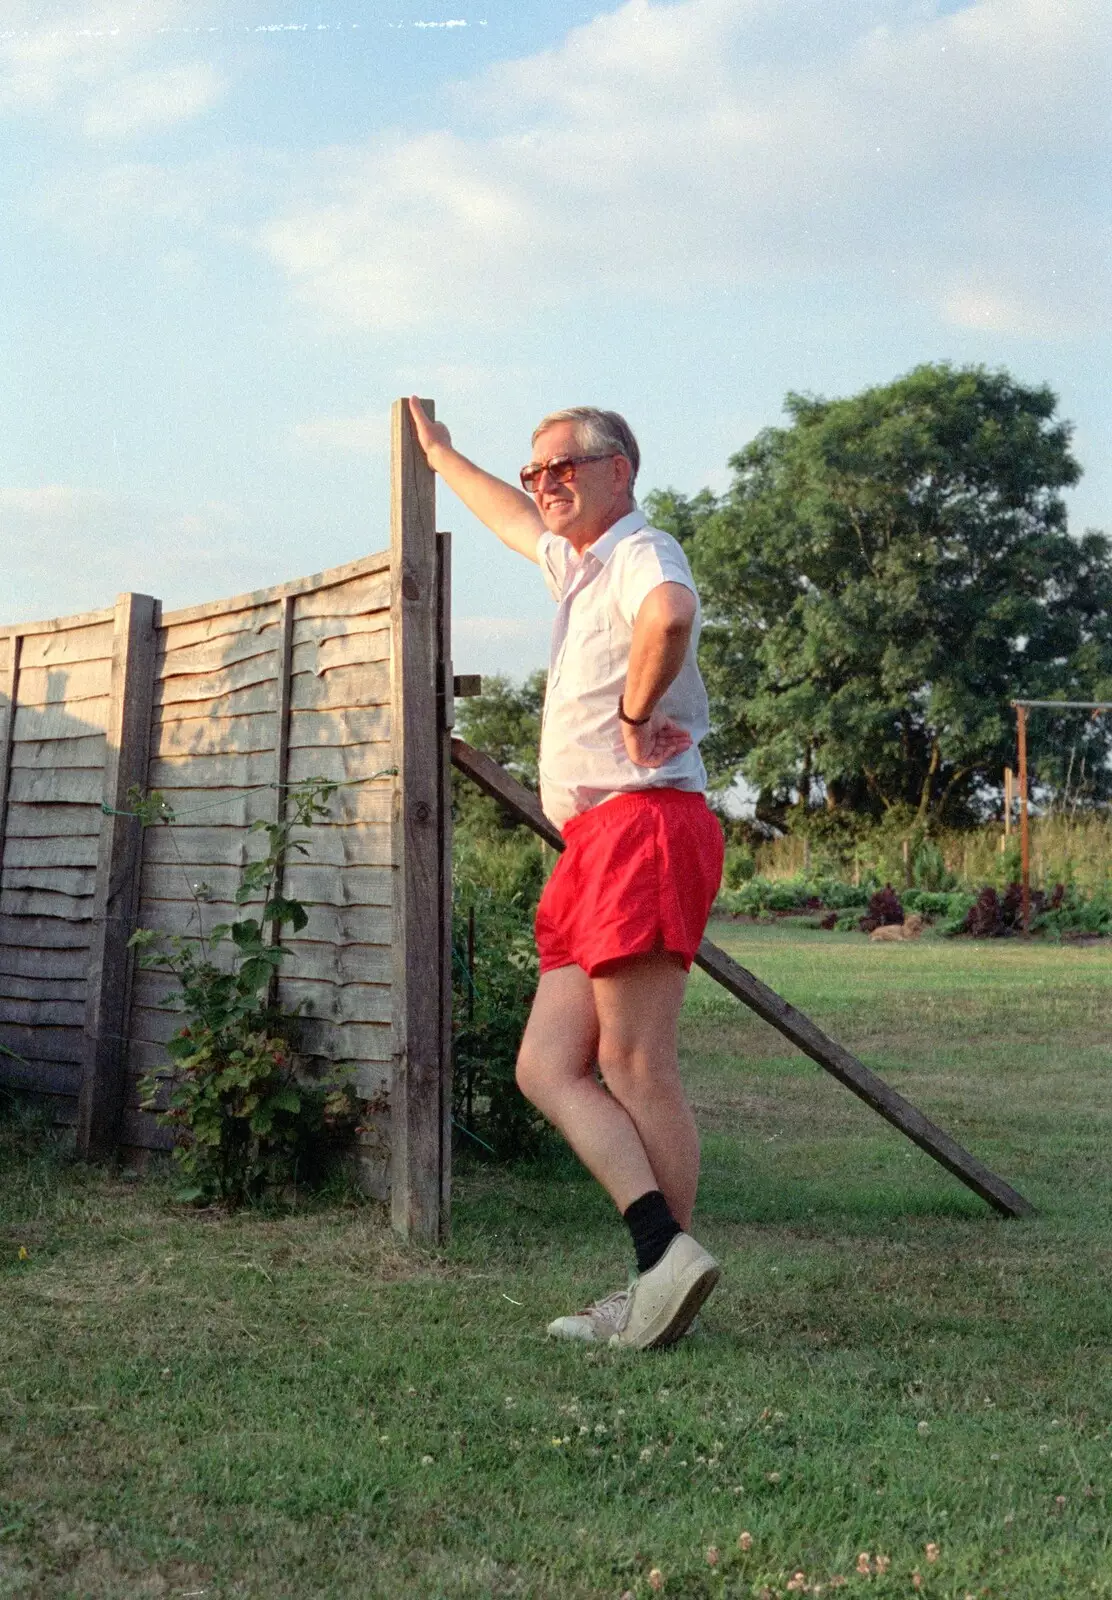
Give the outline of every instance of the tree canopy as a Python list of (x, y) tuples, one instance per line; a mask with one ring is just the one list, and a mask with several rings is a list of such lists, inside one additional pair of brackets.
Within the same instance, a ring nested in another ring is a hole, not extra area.
[[(780, 818), (792, 803), (882, 815), (901, 806), (922, 820), (968, 821), (985, 811), (1005, 765), (1015, 763), (1013, 698), (1112, 699), (1112, 560), (1102, 534), (1069, 535), (1062, 491), (1081, 475), (1050, 388), (1022, 386), (1005, 372), (924, 365), (890, 384), (834, 402), (791, 393), (785, 403), (791, 425), (767, 429), (729, 461), (735, 477), (726, 495), (687, 498), (672, 491), (649, 498), (650, 515), (686, 543), (705, 607), (702, 665), (712, 703), (713, 732), (703, 749), (719, 783), (743, 776), (760, 791), (759, 814)], [(1110, 717), (1097, 722), (1069, 723), (1075, 776), (1085, 762), (1090, 795), (1107, 795)], [(1043, 740), (1042, 776), (1069, 754), (1060, 732)]]

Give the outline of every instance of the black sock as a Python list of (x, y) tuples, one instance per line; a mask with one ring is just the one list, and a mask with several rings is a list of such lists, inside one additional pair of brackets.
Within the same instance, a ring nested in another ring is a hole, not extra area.
[(653, 1189), (633, 1202), (623, 1214), (631, 1235), (636, 1255), (638, 1272), (643, 1273), (655, 1266), (663, 1256), (672, 1240), (684, 1231), (673, 1217), (662, 1191)]

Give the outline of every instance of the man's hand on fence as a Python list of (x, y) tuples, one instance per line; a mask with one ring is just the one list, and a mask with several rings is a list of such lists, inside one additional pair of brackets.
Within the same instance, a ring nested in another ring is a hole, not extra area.
[(626, 752), (636, 765), (651, 768), (663, 766), (675, 756), (689, 749), (693, 743), (691, 734), (657, 708), (646, 723), (637, 726), (622, 722), (621, 729)]
[(417, 396), (410, 396), (408, 403), (418, 440), (431, 466), (436, 468), (431, 453), (440, 448), (451, 450), (451, 437), (448, 429), (443, 423), (432, 421), (427, 415)]

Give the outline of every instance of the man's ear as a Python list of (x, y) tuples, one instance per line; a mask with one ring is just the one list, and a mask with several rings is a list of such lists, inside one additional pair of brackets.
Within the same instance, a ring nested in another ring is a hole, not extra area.
[(631, 494), (630, 481), (632, 474), (632, 465), (626, 456), (617, 454), (612, 458), (616, 474), (616, 483), (619, 488), (627, 493)]

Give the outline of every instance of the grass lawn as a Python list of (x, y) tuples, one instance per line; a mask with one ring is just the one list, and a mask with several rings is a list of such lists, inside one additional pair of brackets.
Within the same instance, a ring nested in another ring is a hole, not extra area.
[(629, 1247), (606, 1202), (569, 1162), (513, 1174), (472, 1167), (459, 1173), (453, 1242), (440, 1253), (400, 1249), (374, 1205), (322, 1204), (291, 1217), (199, 1215), (171, 1207), (163, 1179), (134, 1183), (68, 1166), (6, 1127), (0, 1142), (0, 1596), (531, 1597), (890, 1595), (1112, 1598), (1112, 1310), (1112, 1111), (1108, 1089), (1112, 956), (1107, 948), (948, 942), (886, 947), (791, 926), (717, 925), (711, 935), (863, 1057), (1040, 1206), (1035, 1220), (1004, 1222), (701, 975), (693, 977), (683, 1028), (684, 1066), (706, 1140), (699, 1232), (726, 1269), (695, 1333), (673, 1351), (636, 1355), (546, 1343), (544, 1323), (624, 1280)]

